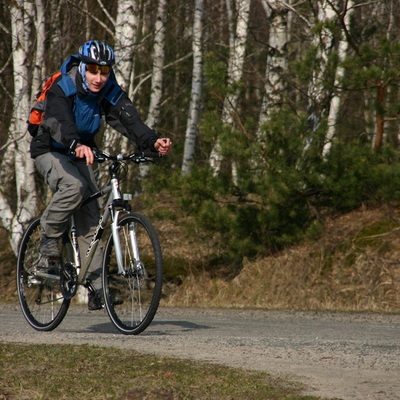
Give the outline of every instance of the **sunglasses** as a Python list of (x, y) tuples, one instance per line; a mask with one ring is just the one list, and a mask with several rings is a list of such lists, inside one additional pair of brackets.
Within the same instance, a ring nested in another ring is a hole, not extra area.
[(110, 73), (111, 67), (107, 65), (88, 64), (87, 65), (87, 71), (88, 71), (93, 74), (97, 74), (99, 70), (101, 74), (102, 75), (107, 75)]

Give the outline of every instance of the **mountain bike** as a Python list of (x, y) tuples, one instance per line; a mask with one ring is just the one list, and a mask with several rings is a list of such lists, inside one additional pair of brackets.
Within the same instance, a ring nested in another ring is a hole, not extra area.
[(54, 259), (42, 256), (38, 251), (41, 231), (40, 217), (35, 218), (26, 229), (20, 245), (17, 264), (17, 288), (20, 305), (24, 316), (29, 324), (38, 331), (51, 331), (59, 325), (66, 315), (72, 300), (80, 284), (89, 290), (93, 290), (88, 279), (89, 266), (104, 232), (108, 235), (104, 250), (102, 273), (103, 292), (105, 307), (112, 322), (119, 331), (125, 334), (138, 334), (144, 331), (152, 321), (156, 313), (162, 293), (162, 277), (163, 271), (161, 247), (155, 229), (146, 217), (131, 210), (130, 202), (133, 196), (129, 194), (122, 194), (120, 190), (120, 182), (126, 175), (128, 162), (139, 164), (149, 162), (157, 163), (158, 153), (137, 153), (113, 156), (99, 151), (94, 151), (95, 159), (99, 164), (110, 160), (108, 183), (84, 201), (83, 204), (97, 200), (103, 196), (108, 195), (108, 199), (103, 209), (99, 222), (86, 253), (81, 260), (74, 217), (70, 218), (68, 231), (62, 236), (61, 257)]

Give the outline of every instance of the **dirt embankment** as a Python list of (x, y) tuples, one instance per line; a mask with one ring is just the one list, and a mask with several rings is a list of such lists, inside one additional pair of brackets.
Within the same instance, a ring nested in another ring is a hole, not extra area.
[[(167, 304), (177, 306), (181, 304), (186, 306), (217, 307), (231, 306), (240, 308), (251, 307), (270, 309), (315, 310), (394, 311), (400, 310), (400, 210), (386, 207), (371, 210), (361, 209), (334, 219), (325, 220), (321, 235), (273, 255), (251, 260), (246, 258), (240, 271), (235, 275), (235, 265), (227, 266), (225, 270), (217, 271), (204, 268), (191, 268), (183, 284), (176, 289), (167, 300)], [(167, 257), (177, 257), (184, 242), (178, 236), (165, 252)], [(199, 243), (192, 243), (191, 254), (200, 254), (205, 260), (209, 256), (210, 246), (198, 249)]]
[[(319, 236), (270, 256), (251, 260), (245, 259), (242, 265), (228, 264), (211, 269), (209, 261), (215, 257), (217, 249), (209, 236), (196, 232), (189, 234), (181, 221), (153, 220), (160, 235), (165, 262), (164, 304), (174, 306), (228, 307), (272, 309), (319, 310), (393, 311), (400, 310), (400, 210), (384, 206), (371, 210), (361, 209), (334, 219), (324, 220), (324, 228)], [(16, 301), (15, 270), (15, 257), (11, 254), (6, 233), (0, 230), (0, 301)]]

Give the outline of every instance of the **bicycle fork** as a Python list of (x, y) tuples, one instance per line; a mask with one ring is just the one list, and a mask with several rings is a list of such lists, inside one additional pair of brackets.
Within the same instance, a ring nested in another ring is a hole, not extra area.
[[(124, 265), (128, 262), (130, 267), (138, 267), (140, 258), (139, 255), (139, 249), (137, 239), (136, 231), (134, 222), (130, 222), (128, 226), (128, 236), (123, 238), (125, 241), (127, 246), (121, 247), (121, 241), (120, 230), (123, 229), (118, 223), (119, 219), (119, 215), (120, 211), (116, 211), (114, 220), (111, 225), (115, 252), (118, 268), (118, 273), (124, 276), (127, 272), (127, 265)], [(123, 249), (125, 250), (126, 254), (122, 254)]]

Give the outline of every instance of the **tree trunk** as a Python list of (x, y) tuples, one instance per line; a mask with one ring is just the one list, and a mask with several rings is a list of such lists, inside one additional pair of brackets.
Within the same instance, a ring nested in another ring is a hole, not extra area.
[[(248, 24), (250, 9), (250, 0), (236, 0), (236, 11), (237, 13), (236, 28), (234, 32), (230, 17), (229, 25), (230, 29), (229, 35), (230, 39), (230, 53), (228, 67), (228, 86), (233, 90), (229, 90), (224, 100), (221, 119), (224, 125), (233, 126), (237, 112), (238, 103), (240, 92), (240, 87), (243, 71), (248, 30)], [(210, 155), (209, 162), (214, 175), (218, 175), (220, 170), (223, 157), (221, 153), (221, 145), (220, 140), (218, 137)], [(229, 15), (231, 8), (231, 0), (226, 0)]]
[(324, 88), (323, 82), (325, 78), (328, 65), (328, 59), (329, 53), (333, 47), (334, 42), (334, 38), (331, 30), (325, 25), (335, 17), (335, 12), (327, 0), (323, 0), (319, 2), (318, 18), (315, 24), (322, 25), (318, 35), (315, 35), (313, 42), (317, 49), (316, 62), (314, 68), (312, 81), (309, 86), (308, 93), (309, 103), (308, 107), (309, 115), (308, 120), (311, 130), (314, 131), (318, 128), (322, 116), (328, 113), (329, 98)]
[[(159, 0), (158, 4), (156, 21), (154, 31), (153, 56), (153, 61), (152, 76), (150, 101), (146, 123), (150, 127), (156, 129), (159, 119), (162, 95), (163, 79), (164, 58), (165, 52), (165, 29), (166, 7), (166, 0)], [(140, 176), (143, 177), (147, 175), (150, 166), (142, 163), (140, 166)]]
[[(118, 82), (124, 90), (126, 90), (131, 99), (133, 95), (133, 89), (131, 83), (134, 77), (134, 50), (137, 39), (137, 33), (138, 19), (137, 21), (138, 6), (137, 1), (127, 0), (118, 0), (117, 13), (115, 22), (114, 47), (117, 62), (114, 67), (115, 74)], [(127, 138), (121, 137), (120, 133), (106, 126), (103, 142), (103, 148), (107, 151), (111, 153), (121, 152), (126, 154), (129, 143)]]
[(35, 93), (42, 83), (46, 75), (45, 56), (46, 27), (45, 26), (45, 6), (42, 0), (36, 0), (36, 16), (35, 20), (36, 38), (36, 48), (35, 57), (32, 80), (32, 93)]
[[(328, 129), (323, 148), (322, 154), (325, 158), (330, 151), (332, 145), (332, 141), (335, 135), (341, 103), (341, 92), (340, 85), (345, 73), (343, 65), (341, 65), (346, 58), (349, 45), (344, 31), (342, 34), (338, 48), (338, 60), (339, 64), (336, 70), (334, 87), (336, 88), (336, 92), (332, 96), (330, 103), (328, 119)], [(344, 22), (344, 28), (348, 30), (350, 26), (350, 19), (354, 9), (352, 0), (347, 1), (347, 9), (343, 11), (345, 14), (343, 24)]]
[[(9, 131), (9, 142), (1, 162), (0, 216), (3, 225), (9, 232), (9, 242), (15, 254), (17, 254), (19, 243), (27, 223), (35, 215), (37, 198), (35, 186), (33, 161), (29, 156), (29, 142), (26, 131), (26, 121), (30, 107), (29, 89), (27, 79), (29, 70), (27, 61), (28, 57), (27, 49), (32, 45), (28, 18), (33, 16), (27, 14), (26, 1), (18, 0), (12, 3), (11, 12), (12, 47), (13, 67), (14, 97), (13, 102), (14, 106)], [(15, 188), (15, 195), (11, 198), (8, 189), (12, 187)]]
[[(390, 100), (389, 99), (390, 91), (389, 82), (383, 78), (383, 70), (382, 73), (382, 79), (377, 80), (376, 85), (376, 95), (375, 118), (375, 131), (373, 136), (372, 145), (373, 150), (378, 150), (387, 139), (387, 135), (385, 133), (385, 129), (386, 113), (388, 109)], [(385, 25), (386, 31), (386, 39), (389, 41), (395, 41), (397, 38), (397, 33), (395, 29), (395, 22), (396, 18), (394, 14), (395, 9), (398, 9), (393, 2), (378, 2), (374, 7), (373, 11), (379, 15), (388, 15), (387, 25)], [(388, 67), (392, 67), (390, 64), (391, 61), (385, 59), (384, 62)], [(397, 119), (392, 117), (392, 120)]]
[(377, 91), (376, 100), (377, 104), (376, 121), (376, 135), (374, 145), (374, 151), (381, 147), (383, 142), (384, 126), (384, 113), (383, 111), (385, 107), (385, 87), (382, 81), (378, 81), (377, 84)]
[(263, 125), (269, 120), (271, 113), (279, 108), (283, 101), (282, 97), (284, 92), (283, 75), (287, 70), (287, 57), (286, 50), (289, 38), (288, 15), (288, 9), (278, 0), (264, 0), (263, 4), (267, 14), (270, 23), (269, 28), (269, 33), (268, 54), (265, 71), (265, 77), (264, 94), (260, 112), (258, 128), (258, 137), (260, 137)]
[(202, 45), (202, 21), (204, 10), (204, 0), (195, 0), (195, 10), (193, 26), (193, 37), (192, 41), (193, 61), (191, 99), (189, 109), (189, 114), (186, 131), (183, 158), (182, 173), (186, 174), (190, 173), (191, 165), (195, 153), (196, 135), (199, 118), (201, 102), (202, 78), (202, 66), (203, 62)]
[(154, 30), (155, 34), (154, 36), (153, 53), (153, 64), (151, 88), (150, 102), (146, 124), (154, 129), (157, 126), (159, 118), (162, 93), (163, 79), (165, 36), (166, 0), (159, 0), (157, 12), (157, 17)]

